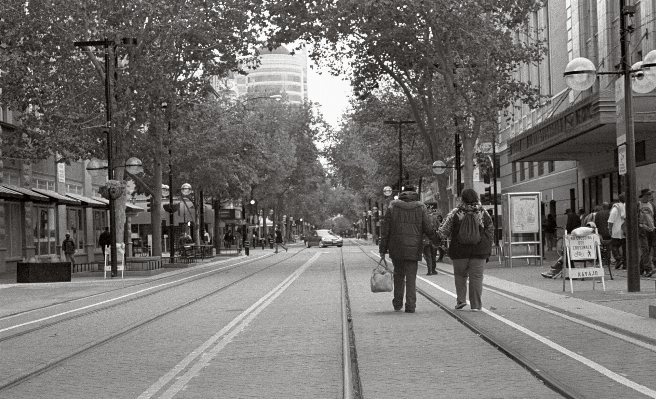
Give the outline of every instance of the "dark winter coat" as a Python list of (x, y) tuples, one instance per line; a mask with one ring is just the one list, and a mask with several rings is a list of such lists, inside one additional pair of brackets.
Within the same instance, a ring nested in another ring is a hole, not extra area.
[(391, 202), (387, 210), (381, 230), (379, 249), (380, 254), (389, 253), (389, 257), (393, 260), (407, 260), (418, 261), (422, 259), (423, 247), (423, 236), (435, 237), (435, 226), (431, 223), (427, 209), (423, 203), (418, 201), (418, 194), (414, 192), (402, 192), (398, 199)]
[[(448, 252), (451, 259), (466, 259), (470, 258), (479, 259), (487, 259), (490, 255), (494, 232), (494, 225), (491, 217), (483, 207), (479, 204), (464, 204), (454, 209), (447, 215), (438, 232), (441, 238), (450, 240), (449, 248)], [(478, 222), (480, 226), (481, 236), (481, 241), (477, 244), (460, 244), (457, 239), (461, 218), (464, 217), (466, 211), (474, 211)]]

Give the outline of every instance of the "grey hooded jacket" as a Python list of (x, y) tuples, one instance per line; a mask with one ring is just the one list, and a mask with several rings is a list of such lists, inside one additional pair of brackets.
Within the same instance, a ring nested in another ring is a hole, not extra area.
[(418, 201), (418, 194), (414, 192), (402, 192), (398, 200), (394, 200), (390, 203), (381, 228), (381, 238), (378, 251), (382, 254), (389, 253), (389, 257), (393, 260), (411, 260), (418, 261), (422, 259), (423, 245), (423, 235), (425, 235), (436, 241), (436, 228), (431, 221), (427, 209), (424, 204)]

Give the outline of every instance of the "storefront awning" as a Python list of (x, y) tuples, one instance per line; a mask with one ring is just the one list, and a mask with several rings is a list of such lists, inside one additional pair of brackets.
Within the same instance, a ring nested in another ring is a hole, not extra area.
[(11, 191), (18, 193), (22, 195), (22, 199), (26, 201), (32, 201), (47, 202), (51, 201), (49, 197), (34, 191), (31, 189), (11, 185), (7, 184), (2, 184), (0, 186)]
[(96, 199), (95, 199), (80, 195), (71, 193), (68, 193), (65, 195), (76, 200), (80, 201), (83, 205), (87, 207), (98, 208), (106, 208), (107, 206), (106, 204)]
[(32, 190), (38, 193), (48, 196), (51, 200), (60, 204), (69, 205), (78, 205), (76, 206), (82, 205), (80, 201), (66, 196), (50, 190), (46, 190), (34, 188)]
[(5, 187), (1, 186), (0, 187), (0, 198), (5, 199), (16, 200), (20, 200), (24, 198), (24, 195), (16, 191), (14, 191)]

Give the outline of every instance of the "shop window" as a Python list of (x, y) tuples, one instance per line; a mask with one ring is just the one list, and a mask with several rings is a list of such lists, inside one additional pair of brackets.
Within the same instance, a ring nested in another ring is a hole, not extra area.
[(85, 242), (84, 239), (84, 213), (82, 209), (71, 208), (67, 210), (67, 227), (66, 232), (70, 235), (72, 240), (75, 242), (76, 250), (84, 249)]
[(7, 257), (18, 257), (22, 256), (22, 237), (24, 236), (23, 227), (21, 223), (21, 204), (17, 203), (5, 203), (5, 209), (6, 231), (5, 240), (7, 251)]
[(54, 208), (34, 206), (33, 208), (33, 218), (34, 228), (33, 230), (35, 251), (37, 255), (52, 255), (56, 254), (56, 239), (55, 216)]

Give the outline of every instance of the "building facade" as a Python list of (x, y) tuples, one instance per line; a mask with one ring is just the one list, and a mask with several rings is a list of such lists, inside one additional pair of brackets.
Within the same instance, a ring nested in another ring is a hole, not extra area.
[[(500, 179), (503, 192), (542, 192), (542, 210), (544, 215), (551, 213), (557, 216), (558, 226), (565, 226), (565, 209), (584, 209), (587, 214), (599, 203), (616, 201), (625, 188), (623, 176), (619, 174), (618, 161), (616, 95), (624, 92), (617, 80), (621, 75), (600, 75), (592, 88), (583, 92), (573, 91), (566, 86), (563, 73), (569, 61), (578, 57), (588, 58), (596, 65), (597, 71), (612, 72), (619, 70), (621, 53), (619, 24), (620, 16), (619, 2), (614, 0), (560, 0), (547, 2), (545, 7), (531, 15), (531, 26), (538, 29), (533, 34), (518, 36), (517, 40), (545, 39), (548, 44), (548, 54), (539, 65), (524, 66), (518, 73), (521, 80), (535, 83), (546, 98), (541, 107), (532, 110), (520, 103), (509, 119), (499, 118)], [(633, 93), (636, 146), (637, 182), (636, 191), (656, 185), (656, 92), (644, 94)], [(656, 38), (648, 33), (656, 28), (654, 18), (655, 0), (638, 2), (632, 22), (630, 65), (642, 60), (643, 55), (656, 48)]]

